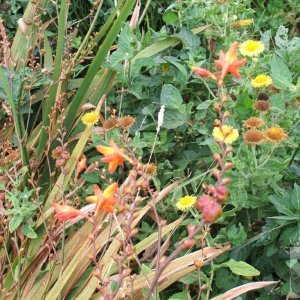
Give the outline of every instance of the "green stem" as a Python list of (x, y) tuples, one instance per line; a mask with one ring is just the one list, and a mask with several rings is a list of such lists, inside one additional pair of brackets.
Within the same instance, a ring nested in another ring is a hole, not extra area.
[(255, 168), (256, 170), (258, 168), (258, 164), (257, 160), (256, 153), (255, 145), (252, 146), (252, 151), (253, 157)]
[(81, 52), (88, 42), (92, 32), (94, 28), (99, 15), (101, 11), (101, 10), (104, 0), (101, 0), (101, 1), (98, 6), (96, 13), (88, 31), (85, 37), (76, 54), (73, 60), (75, 64), (76, 62), (76, 60), (80, 57), (81, 53)]
[(138, 24), (139, 25), (140, 25), (144, 18), (149, 7), (151, 3), (151, 0), (148, 0), (145, 5), (144, 9), (139, 19)]

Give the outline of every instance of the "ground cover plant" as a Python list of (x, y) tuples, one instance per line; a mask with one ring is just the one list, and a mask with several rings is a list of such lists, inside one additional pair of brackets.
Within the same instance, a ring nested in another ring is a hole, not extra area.
[(295, 1), (202, 0), (158, 1), (121, 0), (117, 1), (53, 1), (41, 0), (21, 1), (0, 1), (0, 226), (0, 299), (289, 299), (298, 289), (290, 282), (294, 261), (290, 256), (290, 248), (299, 246), (300, 172), (299, 134), (300, 74), (299, 2)]

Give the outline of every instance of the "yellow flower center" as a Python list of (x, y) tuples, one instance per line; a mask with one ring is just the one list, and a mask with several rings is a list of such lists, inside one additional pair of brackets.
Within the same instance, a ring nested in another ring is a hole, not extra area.
[(176, 206), (179, 210), (184, 211), (185, 211), (193, 207), (196, 201), (196, 197), (192, 196), (186, 196), (181, 198), (180, 198), (176, 204)]
[(253, 51), (257, 50), (257, 49), (259, 46), (257, 42), (255, 41), (251, 41), (246, 45), (245, 49), (248, 51)]
[(91, 112), (84, 114), (81, 120), (82, 120), (83, 124), (85, 124), (87, 126), (91, 126), (97, 123), (99, 119), (99, 113), (96, 112), (96, 111), (92, 111), (94, 112)]
[(265, 75), (260, 75), (255, 78), (255, 82), (260, 83), (264, 83), (268, 80), (267, 79)]

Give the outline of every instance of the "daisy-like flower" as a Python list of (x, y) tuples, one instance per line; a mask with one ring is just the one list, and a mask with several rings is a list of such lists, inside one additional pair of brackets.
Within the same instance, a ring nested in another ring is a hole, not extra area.
[(65, 221), (71, 219), (72, 219), (80, 215), (82, 215), (82, 212), (68, 205), (61, 205), (55, 202), (52, 202), (51, 206), (55, 209), (56, 215), (55, 213), (54, 217), (61, 221)]
[(265, 137), (269, 142), (274, 143), (278, 143), (283, 141), (287, 139), (287, 135), (284, 129), (278, 126), (274, 126), (269, 128), (264, 131)]
[(264, 138), (264, 134), (260, 131), (255, 128), (249, 130), (244, 133), (244, 139), (245, 143), (253, 145), (256, 145), (261, 143), (265, 140)]
[(114, 142), (112, 139), (110, 142), (111, 147), (101, 146), (96, 146), (97, 151), (104, 155), (104, 156), (101, 160), (102, 162), (107, 163), (108, 163), (109, 167), (109, 171), (110, 173), (114, 173), (118, 166), (123, 166), (123, 161), (126, 156), (123, 151), (123, 150), (118, 147)]
[(258, 111), (261, 112), (265, 113), (269, 111), (270, 107), (270, 102), (268, 101), (263, 100), (259, 100), (254, 103), (253, 108)]
[(90, 127), (96, 124), (99, 120), (99, 113), (95, 111), (90, 112), (86, 113), (82, 116), (81, 120), (83, 123), (85, 125), (89, 127)]
[(187, 195), (187, 196), (182, 197), (177, 201), (176, 206), (178, 210), (182, 211), (186, 211), (193, 207), (195, 204), (197, 199), (196, 197)]
[(114, 207), (118, 200), (114, 196), (118, 188), (118, 183), (114, 183), (110, 185), (102, 192), (100, 188), (96, 185), (94, 185), (94, 195), (86, 197), (86, 201), (91, 203), (95, 203), (97, 204), (96, 209), (96, 214), (101, 211), (99, 210), (105, 209), (108, 213), (113, 213)]
[(263, 124), (264, 126), (264, 121), (261, 119), (257, 117), (252, 117), (244, 121), (243, 127), (244, 126), (246, 128), (258, 128), (262, 126)]
[(270, 76), (263, 74), (261, 74), (255, 77), (255, 78), (251, 80), (251, 84), (254, 88), (258, 88), (267, 87), (271, 85), (272, 84), (272, 80)]
[(214, 127), (212, 135), (217, 142), (222, 142), (226, 144), (231, 144), (236, 141), (239, 135), (238, 130), (233, 128), (233, 127), (228, 125), (224, 125), (221, 127)]
[(236, 28), (247, 26), (251, 25), (252, 23), (253, 25), (253, 19), (246, 19), (237, 21), (231, 23), (231, 27)]
[(243, 56), (254, 57), (258, 56), (258, 55), (264, 51), (264, 45), (262, 42), (253, 40), (248, 40), (244, 42), (239, 46), (240, 51)]

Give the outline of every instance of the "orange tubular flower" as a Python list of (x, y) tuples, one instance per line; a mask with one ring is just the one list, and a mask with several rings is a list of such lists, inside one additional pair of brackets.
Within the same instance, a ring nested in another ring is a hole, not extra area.
[(220, 77), (221, 83), (227, 73), (231, 73), (234, 77), (239, 78), (242, 76), (239, 73), (239, 68), (245, 64), (246, 63), (246, 59), (245, 58), (241, 59), (238, 59), (237, 55), (238, 51), (238, 43), (234, 42), (230, 47), (228, 51), (225, 53), (221, 50), (219, 53), (219, 59), (215, 61), (216, 66), (221, 69), (222, 69), (222, 72)]
[(56, 213), (54, 216), (56, 218), (61, 221), (65, 221), (71, 219), (72, 219), (80, 215), (82, 215), (82, 212), (68, 205), (59, 205), (58, 203), (52, 202), (51, 206), (55, 209)]
[(110, 143), (111, 147), (101, 146), (96, 146), (97, 151), (104, 155), (105, 157), (101, 159), (102, 162), (110, 164), (109, 165), (109, 171), (110, 173), (114, 173), (118, 166), (123, 166), (123, 159), (126, 157), (121, 149), (115, 144), (113, 140), (111, 140)]
[(110, 185), (102, 192), (101, 189), (96, 185), (94, 185), (94, 195), (92, 196), (86, 197), (86, 201), (91, 203), (95, 203), (97, 204), (96, 211), (96, 215), (101, 209), (105, 209), (108, 213), (113, 213), (114, 207), (114, 206), (118, 200), (114, 197), (115, 194), (118, 188), (118, 183), (114, 183)]

